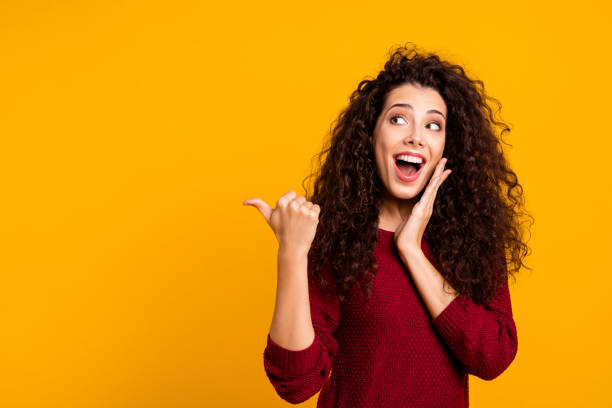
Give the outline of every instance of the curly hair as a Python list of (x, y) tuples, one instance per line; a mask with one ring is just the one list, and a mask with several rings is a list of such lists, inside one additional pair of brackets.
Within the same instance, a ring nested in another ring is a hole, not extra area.
[[(384, 187), (376, 169), (374, 153), (369, 140), (388, 93), (393, 89), (407, 83), (433, 88), (441, 95), (447, 106), (448, 114), (444, 156), (448, 159), (446, 166), (454, 172), (439, 188), (431, 217), (423, 236), (436, 258), (434, 263), (447, 282), (459, 293), (479, 304), (488, 303), (494, 291), (524, 266), (523, 259), (532, 252), (523, 239), (523, 215), (533, 219), (524, 209), (523, 189), (502, 153), (503, 134), (510, 131), (510, 126), (493, 117), (501, 108), (499, 101), (487, 95), (482, 81), (470, 79), (462, 67), (442, 60), (436, 54), (419, 52), (411, 42), (389, 51), (390, 57), (376, 78), (362, 80), (350, 97), (349, 105), (340, 114), (331, 131), (331, 138), (318, 155), (320, 171), (311, 173), (302, 182), (308, 200), (321, 206), (316, 235), (309, 254), (315, 260), (312, 272), (324, 290), (328, 283), (321, 269), (329, 264), (340, 301), (344, 302), (353, 285), (358, 282), (369, 298), (377, 266), (373, 253), (378, 237), (379, 214)], [(309, 194), (305, 181), (315, 177), (313, 194)], [(486, 101), (495, 102), (499, 108), (494, 113)], [(500, 127), (499, 138), (494, 131)]]

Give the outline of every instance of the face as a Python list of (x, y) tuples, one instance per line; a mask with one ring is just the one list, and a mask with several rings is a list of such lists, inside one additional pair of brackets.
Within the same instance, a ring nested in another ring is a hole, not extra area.
[[(378, 173), (386, 188), (388, 194), (398, 199), (410, 199), (416, 197), (427, 185), (444, 150), (447, 112), (446, 104), (440, 94), (434, 89), (411, 84), (405, 84), (388, 92), (382, 111), (377, 120), (373, 136), (373, 145)], [(423, 162), (413, 164), (403, 163), (401, 159), (417, 162)]]

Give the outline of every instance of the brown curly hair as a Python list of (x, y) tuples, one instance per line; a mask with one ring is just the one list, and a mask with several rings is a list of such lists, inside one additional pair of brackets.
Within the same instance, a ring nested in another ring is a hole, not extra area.
[[(439, 188), (431, 217), (423, 236), (436, 258), (435, 265), (448, 283), (459, 293), (479, 304), (487, 303), (494, 291), (523, 266), (523, 258), (532, 252), (523, 240), (523, 215), (533, 219), (524, 209), (523, 189), (502, 153), (503, 134), (511, 131), (510, 127), (493, 116), (502, 108), (498, 100), (485, 94), (483, 81), (468, 78), (462, 67), (442, 60), (436, 54), (419, 52), (411, 42), (389, 51), (390, 57), (376, 79), (363, 79), (351, 95), (348, 107), (341, 112), (331, 131), (329, 143), (318, 155), (320, 169), (306, 177), (302, 183), (307, 199), (321, 207), (316, 235), (309, 254), (315, 262), (312, 271), (324, 290), (328, 285), (321, 269), (328, 263), (336, 281), (334, 286), (342, 303), (355, 282), (359, 282), (369, 298), (374, 275), (378, 267), (372, 254), (378, 238), (379, 213), (384, 186), (377, 172), (373, 149), (369, 141), (389, 91), (408, 82), (435, 89), (442, 97), (448, 107), (448, 115), (444, 155), (448, 160), (446, 166), (454, 172)], [(315, 176), (313, 193), (309, 194), (305, 182)], [(490, 99), (500, 107), (495, 113), (487, 104)], [(502, 128), (496, 137), (495, 127)]]

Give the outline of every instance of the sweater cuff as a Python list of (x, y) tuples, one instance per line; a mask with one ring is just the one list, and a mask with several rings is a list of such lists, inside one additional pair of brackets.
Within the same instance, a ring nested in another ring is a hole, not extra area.
[(462, 302), (464, 301), (462, 295), (457, 295), (447, 306), (432, 322), (434, 326), (445, 339), (454, 339), (461, 331), (464, 326), (465, 312)]
[(315, 366), (319, 358), (320, 350), (320, 341), (317, 335), (315, 334), (313, 343), (305, 349), (301, 350), (290, 350), (283, 347), (274, 342), (270, 337), (268, 332), (266, 352), (272, 364), (289, 373), (296, 375), (300, 375)]

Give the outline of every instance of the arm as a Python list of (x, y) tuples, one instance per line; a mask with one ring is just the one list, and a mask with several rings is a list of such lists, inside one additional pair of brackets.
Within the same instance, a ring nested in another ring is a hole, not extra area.
[[(434, 319), (459, 295), (448, 283), (429, 260), (425, 253), (429, 254), (429, 249), (426, 243), (423, 242), (424, 249), (412, 250), (401, 250), (399, 251), (402, 262), (406, 265), (410, 272), (416, 287), (430, 314)], [(450, 288), (450, 293), (443, 289), (446, 286)]]
[[(451, 170), (442, 170), (447, 159), (442, 158), (439, 162), (429, 184), (419, 202), (415, 204), (409, 217), (402, 222), (395, 232), (395, 242), (404, 264), (408, 267), (418, 290), (433, 318), (432, 323), (456, 358), (462, 362), (468, 372), (488, 381), (501, 374), (513, 360), (516, 354), (518, 345), (516, 329), (513, 319), (507, 281), (495, 292), (487, 307), (478, 305), (465, 296), (446, 293), (443, 289), (446, 282), (435, 267), (439, 267), (428, 246), (422, 238), (427, 224), (432, 213), (435, 196), (440, 183), (450, 174)], [(493, 263), (494, 267), (507, 267), (504, 258), (502, 262)], [(430, 258), (431, 262), (427, 261), (426, 256)]]
[(314, 341), (314, 331), (311, 321), (310, 314), (307, 275), (308, 258), (306, 253), (292, 251), (281, 247), (278, 252), (277, 265), (278, 265), (277, 284), (276, 303), (269, 335), (273, 341), (287, 349), (294, 350), (304, 349)]
[[(513, 318), (509, 290), (507, 282), (495, 292), (487, 306), (478, 305), (468, 298), (455, 292), (449, 294), (441, 289), (445, 280), (423, 253), (419, 255), (414, 252), (410, 255), (403, 253), (402, 258), (408, 266), (419, 291), (432, 316), (432, 324), (455, 357), (462, 362), (468, 372), (484, 380), (492, 380), (501, 374), (512, 362), (517, 352), (518, 343), (516, 327)], [(437, 264), (429, 252), (429, 247), (424, 245), (426, 254)]]
[(492, 380), (501, 374), (512, 362), (517, 352), (518, 345), (517, 332), (511, 309), (511, 304), (508, 283), (506, 283), (496, 291), (488, 307), (476, 304), (470, 299), (461, 295), (454, 299), (442, 313), (434, 319), (432, 323), (454, 354), (465, 366), (469, 373), (475, 375), (484, 380)]
[[(309, 257), (295, 258), (283, 254), (279, 251), (277, 300), (271, 330), (267, 337), (267, 344), (264, 353), (264, 370), (279, 396), (288, 402), (297, 403), (305, 401), (320, 391), (331, 369), (331, 362), (337, 351), (337, 343), (333, 335), (339, 323), (339, 302), (334, 290), (323, 294), (318, 283), (313, 280), (308, 270)], [(326, 267), (322, 270), (333, 289), (335, 282)]]

